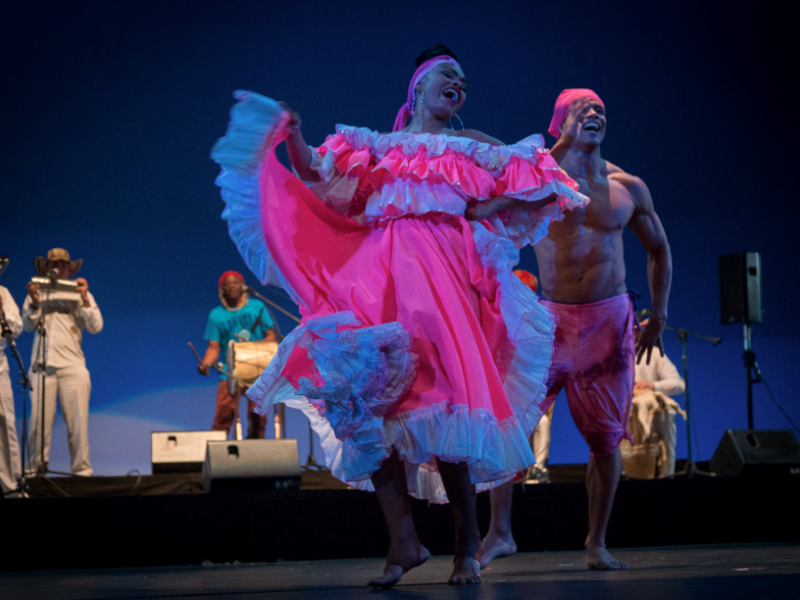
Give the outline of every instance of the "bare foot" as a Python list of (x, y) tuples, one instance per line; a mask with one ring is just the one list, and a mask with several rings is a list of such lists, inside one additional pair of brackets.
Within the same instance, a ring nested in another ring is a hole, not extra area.
[(480, 565), (481, 569), (486, 568), (491, 561), (495, 559), (507, 557), (513, 555), (517, 550), (517, 546), (510, 531), (505, 536), (495, 533), (495, 530), (491, 530), (483, 541), (483, 550), (480, 557)]
[(471, 557), (461, 556), (454, 557), (454, 569), (448, 583), (452, 585), (471, 584), (477, 584), (481, 583), (480, 564), (477, 559)]
[(431, 555), (427, 548), (419, 544), (415, 552), (394, 552), (390, 549), (383, 575), (368, 581), (369, 586), (388, 589), (398, 583), (403, 575), (412, 569), (421, 565), (429, 559)]
[(596, 548), (587, 547), (586, 565), (591, 569), (602, 570), (623, 570), (627, 568), (627, 563), (618, 560), (612, 557), (605, 547), (594, 547)]

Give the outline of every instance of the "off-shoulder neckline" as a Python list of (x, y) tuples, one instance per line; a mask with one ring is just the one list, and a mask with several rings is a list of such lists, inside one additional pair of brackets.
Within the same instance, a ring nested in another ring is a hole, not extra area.
[(360, 145), (367, 145), (373, 148), (403, 146), (410, 144), (429, 146), (433, 145), (450, 147), (457, 146), (459, 151), (463, 152), (474, 153), (498, 152), (502, 154), (517, 154), (521, 152), (527, 154), (537, 150), (544, 149), (544, 140), (542, 134), (534, 134), (517, 143), (497, 146), (471, 138), (446, 134), (418, 133), (405, 132), (401, 131), (388, 133), (383, 133), (364, 127), (336, 124), (336, 133), (344, 136), (350, 142), (356, 137), (360, 138)]

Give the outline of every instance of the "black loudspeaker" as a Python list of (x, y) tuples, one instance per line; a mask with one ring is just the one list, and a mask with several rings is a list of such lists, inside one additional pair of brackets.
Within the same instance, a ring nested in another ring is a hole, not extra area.
[(206, 446), (209, 440), (221, 441), (227, 439), (227, 431), (173, 431), (151, 432), (151, 462), (153, 474), (181, 472), (201, 472), (206, 453)]
[(800, 444), (792, 430), (726, 430), (709, 464), (710, 470), (720, 476), (757, 475), (786, 474), (800, 469)]
[(205, 461), (202, 472), (202, 484), (205, 492), (234, 491), (247, 491), (300, 489), (301, 471), (296, 439), (274, 440), (253, 439), (208, 442)]
[(762, 306), (761, 291), (762, 283), (760, 254), (755, 252), (743, 252), (719, 257), (720, 307), (722, 324), (741, 323), (762, 323)]

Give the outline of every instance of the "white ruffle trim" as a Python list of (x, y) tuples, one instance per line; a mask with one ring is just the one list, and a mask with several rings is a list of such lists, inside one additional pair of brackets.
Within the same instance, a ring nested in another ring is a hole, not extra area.
[[(273, 404), (281, 402), (306, 414), (313, 429), (319, 437), (326, 464), (334, 477), (359, 490), (374, 491), (370, 476), (395, 447), (403, 458), (409, 493), (414, 497), (442, 504), (448, 500), (436, 463), (436, 457), (451, 462), (464, 461), (468, 463), (471, 479), (479, 490), (489, 489), (512, 478), (516, 472), (525, 470), (534, 461), (528, 439), (514, 416), (500, 423), (486, 410), (469, 411), (462, 405), (451, 405), (449, 401), (389, 418), (370, 418), (368, 428), (375, 434), (382, 427), (382, 435), (369, 446), (360, 447), (348, 438), (343, 441), (337, 438), (331, 423), (307, 397), (300, 395), (284, 377), (279, 375), (267, 381), (258, 381), (246, 394), (259, 404), (259, 412), (265, 413)], [(288, 336), (282, 346), (290, 341)]]
[(537, 136), (529, 136), (523, 143), (501, 146), (496, 146), (468, 138), (440, 134), (396, 132), (384, 134), (362, 127), (356, 127), (338, 124), (335, 132), (341, 135), (355, 151), (366, 147), (379, 161), (391, 150), (399, 148), (406, 157), (415, 155), (424, 147), (428, 156), (439, 156), (450, 150), (471, 158), (480, 167), (496, 177), (500, 175), (513, 156), (526, 160), (533, 160), (538, 152), (544, 149), (543, 137), (539, 136), (538, 145), (534, 139)]
[(221, 166), (222, 170), (215, 183), (221, 188), (221, 196), (226, 205), (221, 217), (228, 222), (229, 233), (246, 264), (263, 285), (271, 284), (283, 288), (299, 306), (302, 302), (281, 273), (267, 250), (262, 225), (259, 173), (264, 157), (288, 121), (289, 115), (276, 101), (255, 93), (239, 90), (234, 93), (237, 102), (231, 110), (229, 124), (225, 136), (218, 140), (211, 151), (211, 158)]
[[(431, 183), (427, 181), (413, 181), (402, 179), (396, 179), (383, 185), (367, 198), (364, 214), (350, 214), (350, 218), (361, 224), (375, 223), (398, 213), (402, 215), (412, 214), (421, 215), (431, 212), (439, 212), (463, 216), (467, 206), (466, 195), (462, 193), (458, 187), (446, 182)], [(311, 148), (313, 158), (310, 166), (320, 176), (320, 181), (308, 184), (310, 189), (330, 207), (342, 214), (347, 214), (351, 207), (352, 201), (358, 190), (358, 178), (351, 177), (346, 173), (339, 173), (334, 166), (335, 155), (332, 151), (322, 156), (316, 148)]]
[[(429, 156), (441, 155), (449, 149), (474, 159), (476, 164), (496, 177), (502, 173), (512, 157), (538, 162), (538, 153), (545, 152), (543, 136), (534, 134), (515, 144), (507, 146), (495, 146), (467, 138), (442, 135), (402, 133), (381, 134), (365, 128), (337, 125), (336, 130), (355, 151), (365, 148), (379, 161), (392, 149), (400, 148), (405, 155), (415, 155), (423, 146)], [(350, 214), (351, 218), (360, 223), (374, 223), (393, 215), (387, 211), (391, 207), (402, 214), (422, 215), (431, 211), (464, 216), (468, 200), (475, 199), (482, 201), (490, 198), (471, 198), (459, 187), (458, 182), (432, 184), (427, 182), (397, 179), (370, 193), (364, 214)], [(535, 243), (545, 236), (551, 223), (563, 219), (565, 211), (585, 206), (589, 199), (559, 180), (554, 180), (543, 187), (518, 190), (508, 196), (519, 200), (536, 201), (555, 193), (559, 196), (555, 203), (539, 209), (519, 207), (493, 218), (493, 225), (514, 241), (517, 247)], [(358, 189), (358, 178), (336, 171), (336, 152), (330, 151), (323, 156), (316, 148), (311, 148), (313, 158), (310, 166), (320, 176), (320, 181), (310, 184), (310, 189), (329, 206), (342, 214), (346, 214)], [(356, 162), (351, 168), (364, 165)]]
[(395, 180), (383, 185), (381, 189), (372, 194), (367, 202), (366, 214), (367, 218), (374, 221), (382, 219), (391, 214), (390, 207), (398, 211), (402, 215), (410, 214), (421, 215), (430, 212), (439, 212), (463, 216), (468, 204), (450, 183), (431, 183), (427, 181), (413, 182), (406, 180)]
[(500, 294), (500, 309), (509, 337), (513, 344), (513, 355), (504, 358), (509, 366), (504, 381), (504, 387), (515, 415), (526, 435), (531, 435), (542, 416), (540, 405), (545, 397), (547, 389), (547, 379), (553, 351), (555, 326), (554, 318), (546, 308), (540, 304), (537, 297), (511, 270), (519, 261), (519, 251), (509, 239), (491, 232), (478, 222), (471, 222), (473, 236), (483, 265), (494, 270), (498, 279)]
[[(535, 244), (547, 236), (551, 223), (564, 220), (567, 211), (585, 207), (589, 202), (589, 198), (558, 181), (554, 181), (532, 193), (527, 193), (522, 199), (529, 201), (535, 201), (546, 197), (554, 193), (558, 194), (556, 201), (546, 206), (539, 208), (530, 208), (518, 205), (513, 210), (496, 212), (488, 220), (496, 233), (511, 240), (517, 248), (521, 248), (528, 244)], [(510, 197), (520, 196), (516, 194)]]

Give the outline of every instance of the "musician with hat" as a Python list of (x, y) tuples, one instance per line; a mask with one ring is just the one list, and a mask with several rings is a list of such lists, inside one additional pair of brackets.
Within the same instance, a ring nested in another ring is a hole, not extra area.
[[(219, 277), (218, 284), (220, 304), (210, 312), (204, 336), (208, 343), (208, 347), (198, 369), (201, 375), (208, 375), (211, 368), (220, 362), (225, 365), (229, 341), (238, 342), (256, 340), (276, 341), (273, 321), (265, 305), (259, 299), (250, 299), (245, 291), (245, 279), (238, 271), (226, 271)], [(230, 431), (238, 410), (239, 394), (231, 395), (226, 373), (221, 371), (216, 400), (216, 407), (212, 430)], [(247, 437), (251, 439), (264, 437), (267, 418), (255, 413), (255, 403), (248, 399), (248, 432)]]
[[(0, 336), (0, 490), (4, 495), (13, 493), (17, 486), (17, 482), (21, 475), (20, 450), (17, 435), (15, 420), (14, 398), (11, 383), (9, 366), (5, 351), (6, 346), (21, 334), (23, 325), (18, 306), (5, 286), (0, 285), (0, 328), (2, 332)], [(2, 272), (2, 263), (0, 263), (0, 272)]]
[[(26, 286), (28, 294), (23, 305), (22, 316), (25, 331), (35, 332), (29, 374), (32, 384), (32, 408), (28, 441), (29, 471), (43, 474), (47, 472), (51, 441), (51, 433), (56, 411), (56, 397), (60, 398), (61, 410), (66, 424), (71, 461), (70, 470), (73, 475), (89, 476), (93, 473), (89, 458), (88, 421), (91, 382), (82, 347), (83, 329), (95, 335), (103, 329), (103, 317), (84, 277), (72, 279), (82, 266), (83, 259), (71, 260), (68, 250), (53, 247), (45, 257), (36, 257), (34, 264), (38, 277), (51, 280), (45, 284), (33, 281)], [(72, 281), (75, 285), (72, 291), (64, 291), (58, 288), (69, 287)]]

